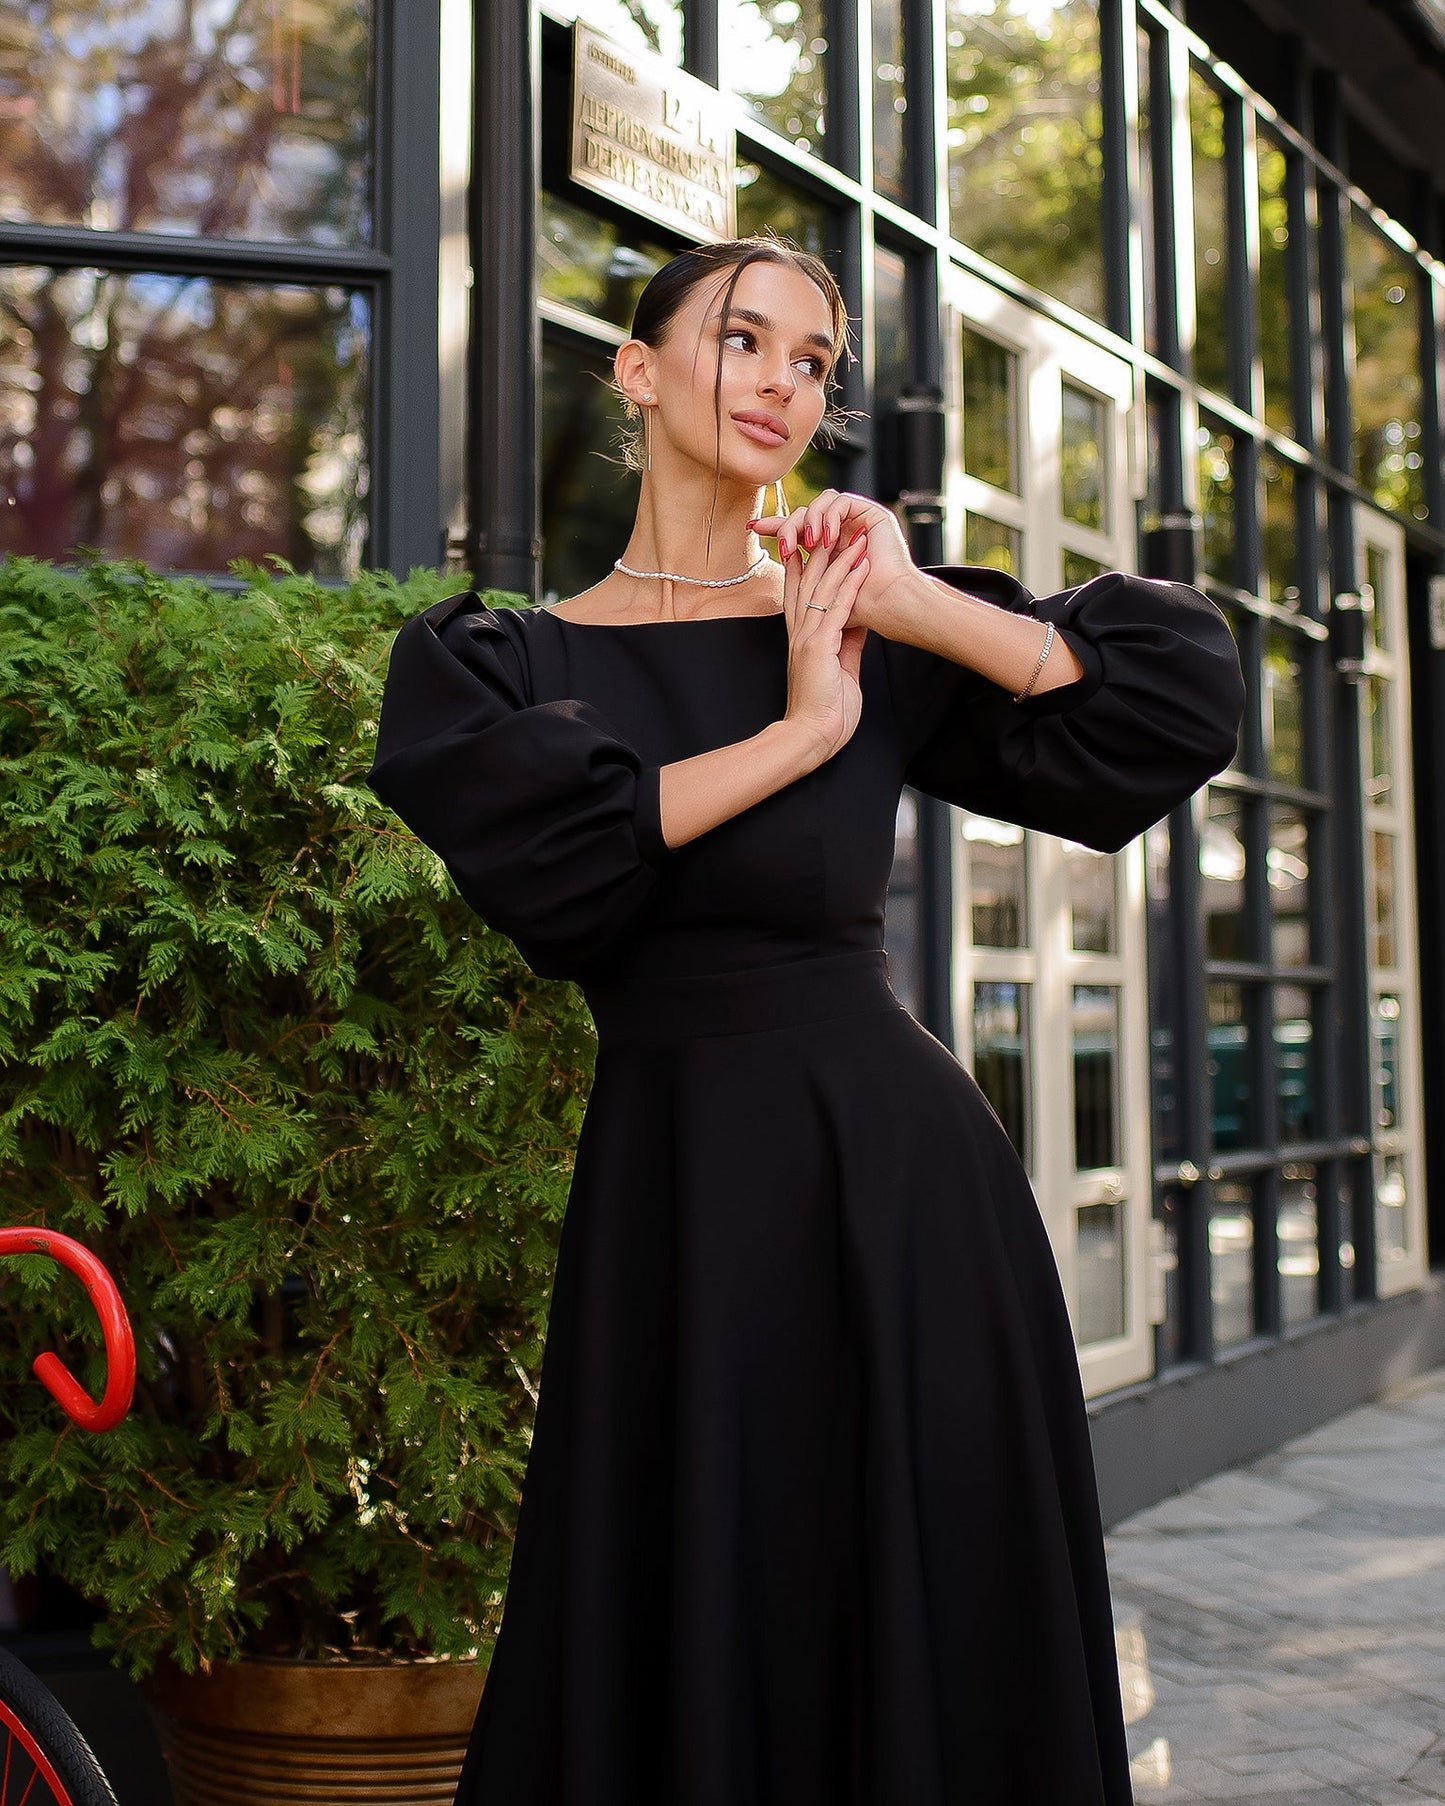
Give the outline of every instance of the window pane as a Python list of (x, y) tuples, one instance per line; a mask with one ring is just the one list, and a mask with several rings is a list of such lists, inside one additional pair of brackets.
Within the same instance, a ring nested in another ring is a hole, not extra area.
[(905, 114), (907, 109), (905, 33), (901, 0), (872, 0), (874, 79), (873, 99), (874, 187), (898, 200), (905, 200), (907, 183)]
[(1076, 1266), (1078, 1293), (1078, 1340), (1085, 1346), (1121, 1336), (1125, 1333), (1125, 1276), (1123, 1206), (1118, 1202), (1102, 1202), (1080, 1208), (1077, 1214)]
[(1209, 1228), (1211, 1298), (1215, 1347), (1223, 1348), (1243, 1342), (1253, 1335), (1254, 1317), (1253, 1236), (1253, 1185), (1232, 1179), (1215, 1185)]
[(974, 1073), (980, 1089), (996, 1113), (1025, 1166), (1031, 1168), (1028, 1079), (1029, 1045), (1029, 986), (1012, 983), (977, 983), (974, 987), (973, 1027)]
[(1015, 576), (1020, 575), (1022, 560), (1022, 538), (1020, 530), (970, 511), (965, 521), (965, 563), (972, 565), (990, 566)]
[(1309, 834), (1307, 818), (1296, 808), (1277, 804), (1269, 810), (1270, 831), (1267, 870), (1273, 929), (1273, 960), (1280, 966), (1302, 966), (1310, 963), (1311, 945), (1310, 941)]
[(1374, 1068), (1375, 1127), (1378, 1133), (1392, 1133), (1400, 1128), (1399, 1048), (1401, 1012), (1400, 998), (1396, 995), (1386, 993), (1374, 997), (1372, 1011), (1372, 1029), (1374, 1048)]
[(1365, 550), (1366, 582), (1373, 605), (1366, 615), (1366, 621), (1372, 647), (1377, 651), (1388, 652), (1392, 649), (1389, 603), (1390, 592), (1389, 587), (1390, 572), (1386, 554), (1379, 545), (1366, 543)]
[(972, 942), (977, 948), (1018, 949), (1028, 944), (1027, 897), (1027, 853), (1024, 831), (1015, 825), (965, 814), (960, 821), (968, 855)]
[(1138, 98), (1137, 138), (1139, 173), (1139, 194), (1138, 209), (1143, 253), (1144, 347), (1155, 355), (1159, 354), (1159, 300), (1156, 262), (1157, 252), (1155, 213), (1155, 178), (1152, 131), (1153, 99), (1151, 56), (1152, 32), (1141, 26), (1136, 31)]
[(1397, 964), (1395, 849), (1394, 836), (1388, 833), (1376, 831), (1371, 833), (1372, 955), (1375, 968), (1390, 969)]
[(1066, 589), (1078, 587), (1103, 573), (1107, 567), (1099, 561), (1065, 548), (1062, 554), (1062, 581)]
[(1156, 1325), (1156, 1364), (1160, 1372), (1184, 1359), (1186, 1328), (1186, 1307), (1181, 1259), (1181, 1249), (1186, 1206), (1181, 1192), (1169, 1192), (1157, 1196), (1152, 1222), (1152, 1248), (1163, 1294), (1163, 1320)]
[(1009, 271), (1096, 319), (1103, 319), (1104, 293), (1101, 242), (1102, 174), (1099, 23), (1093, 0), (999, 0), (985, 8), (976, 0), (946, 0), (947, 137), (950, 210), (953, 235)]
[(371, 6), (368, 0), (316, 0), (282, 9), (272, 0), (232, 0), (227, 6), (164, 5), (78, 6), (54, 0), (11, 1), (0, 30), (0, 217), (15, 221), (258, 240), (353, 246), (371, 239)]
[(1281, 145), (1262, 130), (1257, 139), (1259, 216), (1258, 335), (1264, 387), (1264, 418), (1270, 427), (1293, 438), (1295, 430), (1291, 390), (1289, 264), (1290, 221), (1288, 195), (1289, 162)]
[(82, 543), (169, 569), (220, 571), (237, 556), (257, 560), (274, 551), (316, 576), (349, 576), (364, 563), (368, 533), (370, 309), (364, 297), (337, 287), (262, 286), (204, 278), (11, 267), (0, 270), (0, 492), (12, 499), (0, 512), (0, 550), (64, 560)]
[(1418, 266), (1352, 208), (1347, 229), (1347, 253), (1353, 301), (1354, 367), (1351, 386), (1356, 477), (1383, 507), (1424, 519), (1420, 300)]
[(1224, 105), (1218, 93), (1195, 66), (1190, 66), (1189, 99), (1192, 156), (1196, 290), (1196, 339), (1194, 353), (1195, 381), (1221, 394), (1228, 394), (1229, 355), (1227, 319), (1228, 269), (1228, 219)]
[(1200, 867), (1206, 928), (1206, 953), (1210, 959), (1237, 961), (1251, 957), (1246, 941), (1245, 886), (1247, 859), (1244, 825), (1244, 803), (1234, 794), (1211, 787), (1207, 793), (1206, 814), (1200, 841)]
[(679, 0), (553, 0), (561, 12), (577, 16), (623, 45), (640, 50), (647, 50), (681, 66), (683, 51), (683, 15)]
[(827, 206), (785, 183), (760, 164), (739, 160), (735, 174), (737, 226), (740, 237), (769, 229), (792, 239), (803, 249), (821, 258), (836, 249)]
[(1118, 987), (1079, 985), (1073, 987), (1072, 1004), (1075, 1145), (1074, 1166), (1080, 1172), (1119, 1164), (1117, 1118), (1118, 1024)]
[(1018, 355), (984, 335), (965, 327), (962, 334), (963, 395), (963, 459), (966, 473), (1012, 494), (1019, 494), (1018, 457)]
[(1086, 527), (1103, 530), (1109, 526), (1105, 476), (1104, 450), (1106, 443), (1106, 403), (1067, 380), (1062, 383), (1062, 423), (1060, 507), (1064, 517)]
[(822, 152), (825, 127), (827, 41), (821, 0), (722, 0), (720, 15), (721, 86), (746, 101), (764, 124), (791, 140), (799, 151)]
[(1144, 836), (1146, 883), (1150, 1059), (1156, 1157), (1162, 1161), (1178, 1159), (1181, 1151), (1175, 1047), (1175, 1031), (1180, 1008), (1177, 966), (1179, 929), (1173, 907), (1171, 881), (1171, 832), (1167, 818), (1147, 829)]
[(880, 245), (875, 250), (874, 273), (875, 329), (875, 381), (873, 403), (875, 419), (882, 421), (911, 377), (908, 268), (905, 256)]
[(1393, 800), (1393, 744), (1391, 723), (1392, 691), (1388, 680), (1378, 677), (1368, 677), (1363, 685), (1368, 733), (1368, 766), (1365, 783), (1366, 795), (1375, 806), (1388, 807)]
[(1204, 571), (1224, 583), (1236, 582), (1235, 558), (1234, 435), (1220, 425), (1202, 417), (1198, 432), (1200, 494), (1203, 519), (1202, 559)]
[(1313, 1018), (1313, 992), (1298, 986), (1279, 986), (1274, 994), (1274, 1039), (1279, 1141), (1285, 1145), (1313, 1139), (1319, 1134), (1318, 1093)]
[(598, 378), (612, 378), (611, 358), (548, 332), (543, 335), (540, 453), (544, 556), (543, 575), (544, 600), (549, 603), (572, 596), (600, 581), (625, 542), (636, 510), (638, 476), (617, 463), (615, 437), (623, 419), (613, 395)]
[(921, 1007), (919, 980), (921, 956), (919, 901), (918, 811), (914, 794), (906, 788), (900, 796), (896, 815), (894, 864), (889, 879), (885, 917), (885, 944), (892, 987), (906, 1009), (917, 1016)]
[(1103, 954), (1116, 953), (1116, 868), (1113, 856), (1084, 846), (1066, 842), (1063, 846), (1071, 919), (1071, 940), (1074, 951)]
[(658, 245), (622, 232), (617, 224), (544, 190), (538, 202), (538, 281), (541, 295), (628, 331), (637, 300), (650, 277), (674, 254)]
[(1264, 730), (1267, 765), (1270, 776), (1279, 781), (1301, 786), (1306, 782), (1303, 735), (1301, 643), (1296, 633), (1273, 627), (1268, 631), (1263, 661)]
[(1207, 1067), (1211, 1084), (1213, 1137), (1216, 1149), (1229, 1152), (1249, 1145), (1253, 1137), (1250, 1076), (1250, 1041), (1242, 986), (1232, 983), (1212, 983), (1207, 986), (1208, 1048)]
[(1280, 1278), (1282, 1320), (1286, 1326), (1306, 1322), (1318, 1314), (1318, 1283), (1319, 1267), (1317, 1174), (1313, 1164), (1301, 1163), (1284, 1166), (1279, 1183), (1277, 1222), (1278, 1269)]
[(1390, 1268), (1406, 1260), (1409, 1254), (1408, 1199), (1405, 1166), (1402, 1158), (1396, 1154), (1387, 1154), (1378, 1159), (1375, 1195), (1377, 1252), (1380, 1275), (1386, 1279)]
[(1263, 486), (1261, 529), (1264, 570), (1264, 593), (1276, 603), (1297, 611), (1301, 602), (1297, 564), (1298, 530), (1294, 466), (1262, 446), (1259, 457)]

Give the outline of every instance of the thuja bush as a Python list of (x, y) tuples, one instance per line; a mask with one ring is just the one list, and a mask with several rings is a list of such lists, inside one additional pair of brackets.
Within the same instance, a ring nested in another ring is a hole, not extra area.
[(365, 787), (390, 639), (401, 620), (464, 583), (423, 573), (326, 588), (291, 571), (236, 567), (236, 589), (162, 578), (136, 563), (92, 560), (75, 572), (15, 558), (0, 563), (0, 1220), (70, 1232), (106, 1260), (126, 1296), (139, 1343), (136, 1406), (122, 1427), (99, 1437), (71, 1428), (27, 1369), (39, 1350), (55, 1346), (94, 1393), (102, 1382), (98, 1326), (78, 1284), (35, 1255), (0, 1270), (0, 1563), (17, 1575), (43, 1565), (101, 1608), (94, 1635), (137, 1678), (165, 1654), (186, 1669), (246, 1653), (309, 1658), (488, 1654), (496, 1631), (529, 1436), (560, 1220), (596, 1044), (578, 991), (533, 976), (510, 943), (469, 914), (437, 861)]

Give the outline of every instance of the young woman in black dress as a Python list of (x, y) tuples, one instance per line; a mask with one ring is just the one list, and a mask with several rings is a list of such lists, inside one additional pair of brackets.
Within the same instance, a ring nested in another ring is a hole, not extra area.
[(1231, 758), (1244, 699), (1238, 659), (1223, 616), (1194, 589), (1112, 573), (1043, 601), (989, 569), (916, 569), (892, 512), (860, 495), (827, 491), (789, 516), (762, 509), (824, 421), (848, 332), (842, 297), (825, 265), (771, 239), (685, 251), (651, 279), (615, 363), (616, 383), (641, 426), (638, 516), (617, 569), (558, 607), (490, 608), (473, 592), (429, 608), (396, 637), (371, 784), (443, 861), (464, 898), (544, 975), (577, 979), (599, 1030), (595, 1075), (569, 1195), (505, 1610), (457, 1798), (464, 1806), (1126, 1806), (1131, 1797), (1103, 1542), (1078, 1358), (1039, 1207), (1003, 1130), (962, 1064), (904, 1010), (890, 987), (882, 920), (901, 786), (1112, 852), (1188, 796)]

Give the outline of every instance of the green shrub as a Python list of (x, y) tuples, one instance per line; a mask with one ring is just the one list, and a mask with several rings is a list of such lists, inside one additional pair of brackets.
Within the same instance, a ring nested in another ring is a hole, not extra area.
[(364, 786), (392, 630), (466, 579), (369, 575), (345, 588), (239, 566), (237, 592), (94, 558), (75, 572), (16, 558), (0, 563), (0, 1219), (73, 1233), (112, 1267), (133, 1314), (140, 1360), (135, 1409), (121, 1428), (97, 1438), (71, 1428), (27, 1369), (41, 1347), (56, 1346), (94, 1393), (101, 1383), (97, 1326), (79, 1287), (38, 1256), (6, 1264), (0, 1330), (0, 1562), (19, 1575), (46, 1566), (104, 1609), (95, 1635), (137, 1677), (167, 1652), (185, 1668), (236, 1655), (488, 1655), (505, 1584), (562, 1211), (595, 1048), (589, 1016), (572, 985), (540, 979), (460, 902), (442, 868)]

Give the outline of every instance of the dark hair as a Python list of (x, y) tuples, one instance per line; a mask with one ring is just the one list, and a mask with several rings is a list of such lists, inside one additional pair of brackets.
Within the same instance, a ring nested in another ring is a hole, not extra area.
[[(664, 342), (675, 318), (694, 289), (708, 277), (731, 267), (732, 274), (722, 298), (721, 317), (725, 320), (741, 271), (756, 262), (772, 262), (793, 267), (815, 284), (829, 304), (834, 353), (825, 382), (827, 405), (819, 429), (828, 439), (852, 413), (837, 405), (839, 361), (854, 358), (845, 300), (836, 279), (823, 260), (770, 230), (736, 239), (693, 247), (676, 255), (655, 272), (642, 291), (634, 309), (630, 335), (655, 349)], [(642, 467), (641, 411), (613, 382), (613, 388), (621, 395), (628, 421), (620, 436), (624, 463), (634, 471)], [(716, 426), (715, 505), (721, 473), (721, 412), (722, 346), (720, 334), (714, 386)]]

